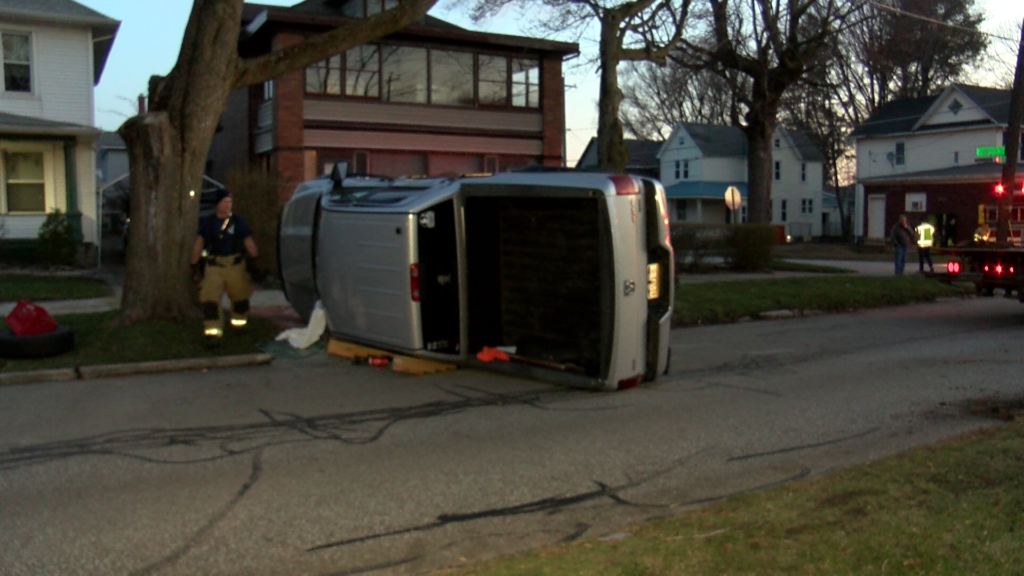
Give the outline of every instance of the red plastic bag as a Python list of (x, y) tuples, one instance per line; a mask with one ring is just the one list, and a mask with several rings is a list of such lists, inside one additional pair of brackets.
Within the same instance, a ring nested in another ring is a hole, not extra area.
[(6, 318), (6, 322), (14, 334), (20, 336), (42, 334), (54, 331), (58, 325), (45, 309), (27, 300), (20, 300)]

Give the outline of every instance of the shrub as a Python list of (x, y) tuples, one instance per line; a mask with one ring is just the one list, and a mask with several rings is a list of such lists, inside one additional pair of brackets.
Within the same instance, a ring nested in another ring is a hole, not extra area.
[(728, 251), (728, 229), (727, 225), (707, 224), (673, 224), (671, 228), (671, 238), (675, 256), (680, 268), (692, 270), (699, 269), (708, 256), (724, 256)]
[(74, 235), (74, 229), (70, 218), (58, 209), (48, 214), (39, 231), (36, 248), (37, 259), (43, 263), (53, 265), (73, 265), (76, 249), (76, 243)]
[(747, 272), (768, 270), (772, 262), (775, 239), (771, 226), (763, 224), (738, 224), (730, 227), (730, 233), (728, 239), (730, 261), (734, 269)]
[(278, 199), (283, 180), (274, 172), (266, 173), (256, 169), (249, 170), (233, 170), (226, 175), (225, 185), (233, 197), (233, 210), (248, 222), (253, 231), (253, 236), (261, 256), (261, 267), (270, 275), (277, 276), (277, 226), (280, 207)]

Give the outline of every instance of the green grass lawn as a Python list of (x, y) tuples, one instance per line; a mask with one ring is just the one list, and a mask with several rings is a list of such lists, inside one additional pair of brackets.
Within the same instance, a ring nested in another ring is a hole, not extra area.
[(10, 302), (24, 299), (36, 302), (59, 300), (94, 298), (108, 296), (112, 293), (108, 286), (101, 280), (90, 278), (61, 276), (55, 275), (40, 275), (9, 273), (0, 273), (0, 302)]
[(529, 575), (611, 575), (828, 574), (896, 574), (989, 575), (1020, 574), (1024, 563), (1024, 416), (1018, 405), (1016, 422), (811, 479), (735, 497), (713, 505), (682, 512), (674, 518), (644, 524), (625, 530), (629, 537), (608, 542), (590, 540), (541, 549), (458, 569), (452, 573), (494, 576)]
[(973, 288), (947, 284), (917, 276), (869, 276), (827, 275), (819, 277), (804, 277), (758, 280), (745, 280), (679, 284), (676, 288), (673, 323), (675, 327), (713, 323), (729, 322), (775, 310), (799, 310), (839, 311), (933, 301), (937, 298), (963, 296), (973, 292)]
[[(280, 328), (269, 319), (252, 317), (245, 331), (240, 334), (226, 333), (220, 348), (208, 349), (203, 345), (202, 322), (197, 318), (180, 324), (158, 321), (150, 321), (128, 326), (117, 324), (114, 320), (118, 312), (112, 312), (72, 315), (62, 315), (55, 317), (58, 323), (72, 328), (75, 336), (75, 348), (67, 354), (39, 360), (19, 360), (3, 359), (3, 371), (7, 372), (133, 362), (219, 356), (259, 352), (257, 344), (270, 341), (280, 332)], [(0, 328), (7, 328), (6, 323), (0, 319)]]

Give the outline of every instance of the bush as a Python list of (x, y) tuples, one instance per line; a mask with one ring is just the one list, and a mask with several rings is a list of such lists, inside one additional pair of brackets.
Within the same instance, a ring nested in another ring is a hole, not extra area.
[(36, 254), (39, 261), (46, 264), (55, 265), (73, 265), (76, 248), (76, 242), (74, 236), (74, 229), (70, 218), (58, 209), (48, 215), (40, 228), (37, 239)]
[(256, 169), (248, 170), (233, 170), (226, 175), (225, 186), (231, 192), (233, 199), (233, 211), (243, 217), (250, 226), (261, 257), (261, 266), (264, 271), (273, 276), (277, 276), (277, 226), (280, 207), (278, 199), (283, 180), (274, 172), (266, 173)]
[(681, 269), (695, 270), (701, 267), (705, 259), (711, 256), (725, 256), (728, 251), (728, 226), (713, 224), (672, 224), (671, 229), (671, 239), (676, 259)]
[(773, 257), (773, 250), (775, 243), (775, 237), (771, 226), (763, 224), (741, 224), (731, 226), (728, 240), (730, 260), (733, 268), (740, 271), (750, 272), (766, 270), (770, 268)]

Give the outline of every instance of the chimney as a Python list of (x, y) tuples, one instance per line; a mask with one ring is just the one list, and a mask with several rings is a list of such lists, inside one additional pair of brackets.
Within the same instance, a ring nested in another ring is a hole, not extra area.
[(146, 114), (146, 98), (142, 93), (138, 97), (138, 111), (139, 115)]

